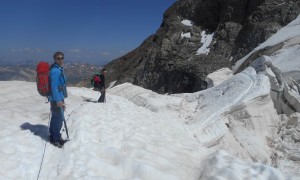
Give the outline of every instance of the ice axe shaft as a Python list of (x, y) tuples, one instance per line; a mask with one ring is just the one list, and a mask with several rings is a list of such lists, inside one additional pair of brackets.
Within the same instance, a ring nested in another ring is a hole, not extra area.
[(68, 129), (67, 126), (66, 121), (64, 115), (64, 111), (62, 107), (61, 110), (61, 111), (63, 119), (64, 125), (66, 132), (67, 138), (69, 139)]

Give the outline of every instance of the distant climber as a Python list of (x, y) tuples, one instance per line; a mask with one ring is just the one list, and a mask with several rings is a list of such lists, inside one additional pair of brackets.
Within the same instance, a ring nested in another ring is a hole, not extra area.
[(101, 73), (98, 73), (93, 76), (93, 85), (95, 90), (100, 91), (101, 95), (98, 100), (99, 103), (104, 103), (106, 101), (105, 98), (106, 92), (105, 79), (107, 72), (107, 71), (104, 67), (101, 71)]

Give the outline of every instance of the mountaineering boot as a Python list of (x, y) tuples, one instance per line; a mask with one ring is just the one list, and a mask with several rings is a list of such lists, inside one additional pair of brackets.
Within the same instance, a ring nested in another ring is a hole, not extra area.
[(52, 145), (54, 142), (53, 138), (50, 134), (49, 136), (49, 141)]
[(55, 146), (59, 148), (62, 148), (63, 146), (68, 140), (65, 140), (61, 139), (57, 141), (54, 141), (50, 135), (49, 137), (50, 143)]
[(63, 143), (62, 145), (59, 141), (55, 141), (57, 142), (53, 142), (52, 145), (57, 146), (55, 147), (62, 148), (63, 147)]
[(59, 148), (60, 148), (64, 147), (62, 146), (69, 140), (65, 140), (61, 139), (61, 140), (53, 142), (54, 143), (50, 143)]

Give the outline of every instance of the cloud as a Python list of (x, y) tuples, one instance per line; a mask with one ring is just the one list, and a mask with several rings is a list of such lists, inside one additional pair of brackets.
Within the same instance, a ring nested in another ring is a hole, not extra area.
[(69, 52), (76, 53), (81, 53), (83, 51), (79, 49), (70, 49)]
[(44, 50), (39, 48), (35, 48), (36, 52), (44, 52)]
[(14, 53), (18, 53), (22, 52), (29, 53), (37, 53), (44, 52), (44, 50), (40, 48), (33, 48), (25, 47), (27, 48), (15, 49), (11, 49), (11, 52)]
[(128, 52), (127, 50), (122, 50), (118, 53), (123, 54), (124, 54)]
[(108, 54), (109, 56), (109, 52), (102, 52), (101, 55), (107, 56)]
[(12, 54), (13, 53), (24, 52), (25, 50), (25, 48), (21, 49), (11, 49)]

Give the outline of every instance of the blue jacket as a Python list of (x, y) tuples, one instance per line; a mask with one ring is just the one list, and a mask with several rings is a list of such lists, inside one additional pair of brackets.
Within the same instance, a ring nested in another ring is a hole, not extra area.
[(50, 76), (51, 91), (51, 95), (49, 96), (49, 100), (57, 102), (62, 101), (67, 97), (66, 81), (63, 70), (63, 67), (59, 67), (59, 65), (55, 64), (54, 63), (51, 67), (50, 73), (49, 78)]

